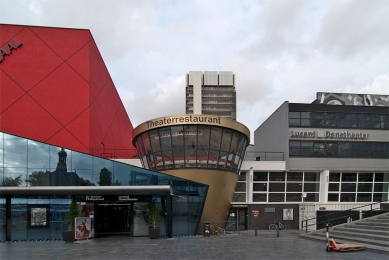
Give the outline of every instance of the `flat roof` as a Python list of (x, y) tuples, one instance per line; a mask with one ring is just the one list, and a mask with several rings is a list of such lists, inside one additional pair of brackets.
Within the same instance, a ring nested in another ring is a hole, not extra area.
[(164, 195), (168, 193), (172, 194), (173, 192), (170, 185), (150, 185), (146, 186), (47, 186), (25, 187), (0, 187), (0, 195), (6, 194), (7, 195), (29, 195), (33, 195), (59, 194), (78, 195), (82, 194), (95, 195)]

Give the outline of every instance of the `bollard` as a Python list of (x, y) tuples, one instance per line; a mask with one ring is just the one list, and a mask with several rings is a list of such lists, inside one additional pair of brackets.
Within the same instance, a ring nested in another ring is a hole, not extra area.
[(276, 229), (277, 233), (277, 237), (279, 237), (279, 227), (278, 225)]
[(257, 237), (257, 226), (255, 226), (255, 237)]

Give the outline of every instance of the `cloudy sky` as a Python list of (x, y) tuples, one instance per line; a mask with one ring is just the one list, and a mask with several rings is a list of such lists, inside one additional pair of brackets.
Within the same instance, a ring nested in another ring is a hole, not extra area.
[(311, 103), (316, 97), (317, 92), (376, 94), (389, 94), (389, 0), (328, 0), (324, 1), (272, 0), (255, 1), (251, 0), (108, 0), (0, 0), (0, 23), (90, 29), (134, 127), (145, 121), (157, 117), (185, 113), (185, 74), (191, 71), (231, 71), (235, 72), (238, 109), (237, 120), (245, 125), (253, 132), (285, 101), (296, 103)]

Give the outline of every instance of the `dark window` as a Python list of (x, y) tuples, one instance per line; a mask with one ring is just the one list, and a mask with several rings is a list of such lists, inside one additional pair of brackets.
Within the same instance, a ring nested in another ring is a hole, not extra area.
[(254, 172), (253, 181), (267, 181), (268, 179), (268, 172)]
[(330, 182), (339, 182), (340, 180), (340, 173), (332, 172), (330, 172), (329, 179)]
[(340, 202), (355, 202), (355, 197), (356, 193), (341, 193)]
[(341, 186), (341, 192), (356, 192), (356, 183), (342, 183)]
[(329, 201), (334, 202), (338, 202), (339, 200), (339, 194), (337, 193), (329, 193), (328, 196), (328, 201), (331, 202)]
[(329, 187), (328, 190), (331, 191), (339, 191), (339, 183), (329, 183)]
[(357, 202), (371, 202), (372, 198), (372, 194), (370, 193), (358, 193), (357, 196)]
[(302, 190), (302, 183), (287, 183), (287, 187), (286, 191), (289, 192), (300, 192), (301, 194)]
[(271, 172), (269, 175), (269, 180), (272, 181), (285, 181), (285, 173), (283, 172)]
[(267, 194), (261, 194), (253, 193), (253, 202), (266, 202), (267, 200)]
[(342, 173), (342, 182), (356, 182), (357, 178), (357, 174), (355, 173)]
[(244, 182), (237, 182), (235, 190), (237, 192), (245, 192), (246, 190), (246, 183)]
[(302, 201), (301, 194), (287, 193), (286, 196), (286, 202), (300, 202)]
[(285, 194), (283, 193), (269, 193), (269, 202), (284, 202), (284, 200)]
[(359, 173), (358, 178), (358, 182), (373, 182), (373, 173)]
[(271, 182), (270, 184), (269, 182), (269, 192), (284, 192), (285, 190), (285, 184), (284, 182), (280, 183), (275, 182)]
[(267, 183), (253, 183), (253, 191), (262, 191), (266, 192), (267, 190)]
[(301, 172), (288, 172), (287, 175), (287, 180), (290, 181), (302, 181), (303, 179), (303, 173)]

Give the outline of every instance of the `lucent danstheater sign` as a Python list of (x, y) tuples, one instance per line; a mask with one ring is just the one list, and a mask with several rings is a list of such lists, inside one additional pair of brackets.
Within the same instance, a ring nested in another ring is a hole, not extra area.
[(11, 39), (11, 41), (7, 42), (3, 48), (0, 48), (0, 61), (1, 63), (4, 59), (4, 56), (8, 55), (9, 57), (12, 53), (12, 50), (17, 49), (23, 44), (21, 42), (17, 43), (15, 39)]
[(361, 132), (356, 133), (347, 131), (342, 132), (322, 131), (297, 131), (291, 130), (290, 135), (291, 138), (316, 138), (337, 139), (368, 139), (369, 134)]

